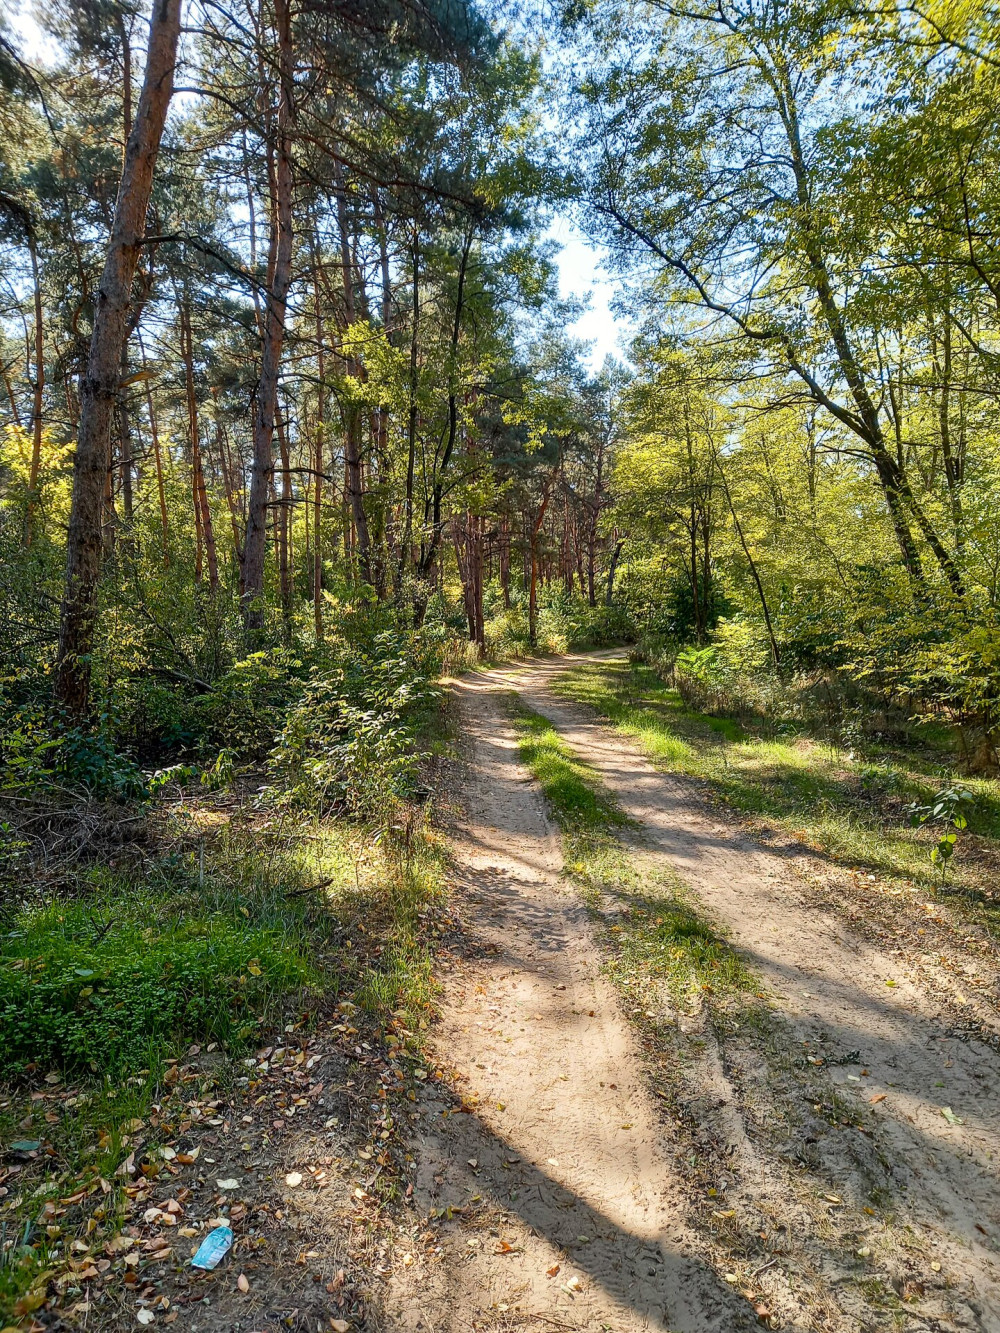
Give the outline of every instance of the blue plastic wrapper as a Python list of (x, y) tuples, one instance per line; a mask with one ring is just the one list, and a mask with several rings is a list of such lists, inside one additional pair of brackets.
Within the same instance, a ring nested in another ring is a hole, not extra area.
[(225, 1256), (233, 1245), (234, 1233), (229, 1226), (221, 1225), (212, 1230), (201, 1244), (190, 1262), (193, 1267), (208, 1271), (213, 1270)]

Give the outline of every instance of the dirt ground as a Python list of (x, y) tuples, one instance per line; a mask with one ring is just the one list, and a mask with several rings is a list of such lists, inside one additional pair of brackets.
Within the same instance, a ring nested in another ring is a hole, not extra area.
[[(625, 740), (545, 689), (565, 663), (556, 661), (468, 677), (456, 686), (467, 753), (460, 787), (464, 816), (455, 829), (456, 903), (465, 923), (463, 952), (443, 975), (443, 1014), (433, 1044), (466, 1108), (458, 1115), (442, 1090), (423, 1101), (417, 1145), (419, 1206), (447, 1212), (435, 1261), (399, 1271), (387, 1306), (392, 1327), (433, 1331), (508, 1328), (732, 1330), (763, 1325), (792, 1329), (1000, 1329), (997, 1052), (982, 1040), (961, 1038), (959, 1017), (911, 978), (898, 952), (879, 948), (880, 930), (860, 931), (796, 861), (755, 844), (692, 786), (657, 771)], [(672, 867), (763, 980), (770, 1014), (763, 1030), (721, 1032), (708, 1015), (627, 1015), (605, 978), (593, 921), (560, 872), (560, 846), (519, 757), (507, 696), (512, 689), (554, 724), (576, 753), (594, 766), (637, 826), (637, 855)]]
[[(280, 1048), (261, 1051), (231, 1088), (214, 1088), (207, 1053), (190, 1052), (158, 1123), (176, 1155), (130, 1185), (134, 1215), (107, 1255), (82, 1253), (60, 1314), (35, 1327), (98, 1330), (167, 1325), (191, 1333), (484, 1333), (488, 1330), (735, 1333), (752, 1328), (868, 1333), (884, 1330), (1000, 1330), (997, 1054), (991, 1004), (981, 999), (971, 1028), (934, 979), (917, 905), (872, 898), (874, 916), (865, 915), (848, 876), (800, 855), (762, 847), (693, 785), (657, 772), (629, 742), (546, 688), (565, 659), (472, 675), (455, 684), (461, 754), (450, 779), (453, 898), (433, 924), (441, 1010), (425, 1065), (368, 1043), (350, 1006), (318, 1031), (285, 1033)], [(654, 986), (631, 999), (607, 977), (607, 927), (629, 908), (611, 894), (588, 906), (562, 872), (561, 846), (536, 787), (519, 761), (510, 691), (553, 722), (568, 744), (597, 770), (634, 822), (632, 854), (654, 884), (676, 871), (699, 910), (726, 934), (761, 979), (761, 998), (743, 1019), (704, 1004), (678, 1012)], [(237, 1245), (214, 1275), (196, 1276), (186, 1258), (217, 1216), (232, 1221)]]

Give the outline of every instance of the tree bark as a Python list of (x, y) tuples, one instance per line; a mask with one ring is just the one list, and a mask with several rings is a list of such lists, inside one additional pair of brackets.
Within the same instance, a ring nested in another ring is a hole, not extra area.
[(36, 239), (33, 228), (29, 233), (28, 244), (33, 279), (35, 375), (33, 387), (32, 426), (32, 443), (29, 469), (28, 504), (25, 527), (25, 545), (30, 546), (33, 536), (34, 520), (38, 497), (37, 493), (40, 469), (43, 419), (42, 415), (45, 378), (44, 371), (44, 322)]
[(557, 464), (546, 481), (540, 506), (530, 534), (529, 624), (529, 642), (533, 648), (537, 641), (537, 585), (538, 571), (537, 540), (544, 522), (552, 490), (561, 464)]
[[(182, 354), (185, 365), (186, 394), (192, 462), (192, 494), (196, 523), (196, 531), (203, 540), (208, 566), (210, 591), (215, 594), (219, 586), (217, 553), (212, 516), (208, 501), (204, 472), (194, 375), (193, 338), (189, 306), (186, 295), (181, 310), (181, 330)], [(196, 580), (200, 581), (200, 559), (196, 568)], [(202, 544), (199, 540), (198, 553), (200, 558)]]
[(81, 409), (68, 533), (66, 574), (55, 676), (55, 698), (72, 717), (84, 718), (89, 706), (97, 588), (102, 556), (101, 525), (104, 488), (109, 471), (111, 418), (120, 377), (121, 353), (127, 333), (131, 288), (143, 239), (155, 165), (172, 92), (180, 27), (181, 0), (155, 0), (151, 17), (145, 75), (134, 124), (128, 140), (105, 265), (95, 303), (95, 315), (87, 368), (80, 385)]
[(614, 582), (621, 553), (625, 542), (616, 536), (609, 564), (606, 588), (605, 604), (610, 608), (613, 604)]
[(511, 547), (509, 517), (505, 515), (501, 520), (499, 544), (499, 575), (505, 610), (511, 610), (510, 583), (510, 545)]
[(768, 637), (773, 664), (776, 669), (780, 666), (780, 653), (763, 584), (755, 561), (752, 556), (737, 514), (725, 473), (717, 456), (719, 464), (719, 473), (730, 510), (734, 525), (757, 591)]
[(215, 441), (230, 520), (237, 566), (241, 558), (243, 518), (240, 505), (233, 485), (232, 466), (228, 451), (228, 443), (223, 428), (218, 405), (218, 388), (213, 386)]
[(147, 408), (150, 424), (162, 535), (162, 552), (164, 569), (170, 566), (169, 550), (169, 525), (166, 501), (163, 469), (158, 428), (151, 391), (150, 376), (147, 366), (144, 348), (140, 332), (139, 337), (140, 356), (145, 387)]
[[(364, 502), (364, 485), (361, 466), (360, 440), (361, 436), (361, 414), (357, 403), (347, 402), (344, 409), (345, 425), (344, 437), (346, 478), (360, 572), (363, 580), (372, 586), (376, 585), (372, 566), (370, 534)], [(336, 167), (336, 189), (338, 224), (340, 238), (345, 329), (349, 330), (356, 318), (354, 267), (351, 251), (347, 215), (346, 196), (342, 171), (338, 163)], [(345, 353), (344, 360), (347, 373), (355, 378), (360, 378), (361, 368), (355, 356)]]
[(283, 637), (286, 645), (291, 643), (293, 628), (293, 566), (291, 544), (292, 493), (289, 448), (285, 423), (279, 407), (276, 412), (276, 426), (281, 466), (281, 486), (276, 533), (278, 549), (279, 587), (282, 615)]
[(406, 565), (410, 561), (413, 530), (413, 502), (418, 416), (420, 299), (419, 294), (419, 232), (415, 224), (413, 233), (411, 251), (411, 284), (412, 302), (408, 392), (409, 400), (407, 435), (407, 462), (404, 505), (404, 523), (397, 564), (395, 584), (395, 597), (399, 600)]
[[(117, 409), (119, 432), (119, 460), (121, 475), (123, 504), (127, 541), (131, 542), (131, 532), (134, 516), (133, 472), (134, 466), (131, 427), (127, 389), (123, 386), (119, 391)], [(128, 338), (122, 346), (121, 373), (123, 383), (128, 377)]]
[(471, 250), (475, 234), (475, 226), (471, 224), (465, 235), (458, 276), (455, 313), (451, 334), (448, 407), (448, 430), (446, 444), (434, 479), (431, 506), (431, 532), (426, 547), (422, 550), (418, 573), (422, 579), (429, 581), (433, 571), (444, 526), (442, 511), (445, 476), (455, 449), (458, 432), (457, 394), (458, 390), (457, 365), (465, 302), (465, 287)]
[(246, 535), (243, 550), (242, 579), (243, 618), (247, 631), (262, 629), (264, 622), (264, 582), (268, 504), (274, 467), (273, 446), (278, 384), (285, 329), (287, 302), (292, 273), (293, 222), (292, 217), (293, 172), (291, 139), (295, 118), (291, 19), (288, 0), (275, 0), (280, 86), (277, 121), (274, 217), (270, 239), (269, 274), (261, 365), (253, 423), (253, 455)]
[(313, 585), (314, 627), (317, 644), (324, 639), (322, 585), (323, 556), (322, 551), (322, 494), (324, 458), (324, 436), (326, 423), (325, 344), (318, 278), (319, 257), (318, 246), (314, 236), (313, 249), (313, 282), (314, 312), (317, 347), (317, 391), (318, 397), (315, 439), (313, 509)]

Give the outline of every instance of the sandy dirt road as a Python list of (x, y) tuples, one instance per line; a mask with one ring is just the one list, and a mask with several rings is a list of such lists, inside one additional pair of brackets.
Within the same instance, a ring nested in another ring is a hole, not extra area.
[[(759, 1326), (755, 1305), (781, 1329), (1000, 1329), (998, 1156), (1000, 1149), (1000, 1057), (986, 1045), (951, 1039), (945, 1014), (834, 912), (819, 910), (788, 862), (754, 844), (686, 784), (657, 771), (624, 739), (545, 688), (567, 662), (558, 660), (469, 677), (456, 688), (466, 749), (454, 842), (457, 902), (466, 924), (466, 948), (444, 975), (443, 1014), (434, 1039), (438, 1062), (450, 1072), (463, 1106), (430, 1089), (421, 1106), (416, 1201), (440, 1220), (436, 1262), (401, 1275), (391, 1304), (395, 1327), (436, 1331), (511, 1328), (738, 1330)], [(641, 855), (671, 866), (764, 980), (774, 1020), (759, 1043), (718, 1034), (708, 1022), (675, 1025), (685, 1048), (681, 1117), (672, 1120), (652, 1095), (649, 1060), (602, 970), (602, 954), (586, 909), (560, 872), (560, 848), (533, 783), (518, 762), (509, 691), (552, 721), (576, 752), (594, 766), (640, 829)], [(772, 1256), (753, 1274), (727, 1272), (736, 1228), (759, 1228)], [(706, 1211), (683, 1164), (693, 1148), (717, 1168), (726, 1209)]]

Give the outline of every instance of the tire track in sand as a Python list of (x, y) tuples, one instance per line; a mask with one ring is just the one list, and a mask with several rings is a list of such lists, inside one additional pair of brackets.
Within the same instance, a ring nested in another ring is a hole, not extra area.
[(582, 902), (559, 877), (562, 857), (540, 796), (521, 764), (504, 691), (508, 684), (475, 677), (459, 685), (461, 728), (466, 747), (461, 801), (465, 816), (453, 832), (456, 901), (464, 918), (468, 957), (443, 978), (442, 1016), (432, 1038), (438, 1061), (452, 1073), (472, 1113), (454, 1114), (454, 1103), (429, 1088), (421, 1103), (416, 1201), (423, 1211), (462, 1206), (461, 1220), (442, 1226), (436, 1260), (397, 1280), (395, 1327), (445, 1333), (487, 1328), (669, 1330), (673, 1333), (737, 1333), (759, 1326), (745, 1300), (696, 1255), (697, 1244), (684, 1225), (684, 1198), (663, 1143), (659, 1115), (644, 1081), (642, 1061), (610, 985), (601, 974), (601, 958)]

